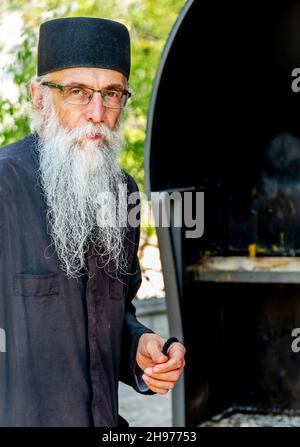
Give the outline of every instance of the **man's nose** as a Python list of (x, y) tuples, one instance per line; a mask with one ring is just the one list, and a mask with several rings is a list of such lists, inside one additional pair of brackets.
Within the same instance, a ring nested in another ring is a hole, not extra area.
[(104, 122), (104, 119), (106, 110), (103, 104), (103, 102), (102, 97), (100, 92), (95, 92), (90, 102), (87, 106), (86, 113), (86, 119), (94, 123), (99, 123)]

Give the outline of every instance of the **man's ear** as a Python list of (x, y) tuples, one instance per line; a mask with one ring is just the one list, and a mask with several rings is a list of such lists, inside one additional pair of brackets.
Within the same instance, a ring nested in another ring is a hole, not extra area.
[(35, 110), (41, 110), (42, 108), (42, 94), (41, 87), (37, 85), (34, 81), (31, 81), (30, 84), (30, 91), (32, 99), (33, 106)]

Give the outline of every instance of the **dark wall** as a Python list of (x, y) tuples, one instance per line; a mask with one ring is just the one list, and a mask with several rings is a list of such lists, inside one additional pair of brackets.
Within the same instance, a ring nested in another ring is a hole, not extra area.
[(174, 40), (161, 77), (155, 110), (152, 120), (151, 175), (152, 190), (195, 184), (204, 185), (208, 183), (225, 182), (231, 187), (239, 181), (245, 184), (259, 174), (263, 146), (280, 133), (288, 131), (299, 134), (300, 94), (292, 93), (291, 86), (292, 79), (291, 74), (293, 68), (300, 67), (300, 2), (284, 0), (278, 2), (253, 0), (248, 2), (199, 0), (193, 3)]
[(282, 253), (289, 255), (300, 254), (300, 192), (296, 186), (300, 177), (300, 94), (292, 91), (292, 70), (300, 65), (300, 1), (283, 0), (279, 2), (253, 0), (249, 2), (198, 0), (193, 2), (175, 37), (161, 76), (154, 113), (150, 118), (152, 124), (151, 135), (150, 179), (152, 191), (195, 186), (206, 192), (206, 234), (202, 241), (206, 248), (224, 253), (244, 253), (250, 243), (260, 243), (262, 251), (281, 246)]

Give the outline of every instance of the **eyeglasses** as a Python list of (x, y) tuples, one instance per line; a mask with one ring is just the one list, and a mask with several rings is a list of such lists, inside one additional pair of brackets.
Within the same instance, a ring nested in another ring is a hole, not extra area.
[(64, 101), (69, 104), (76, 105), (88, 105), (92, 99), (95, 92), (99, 92), (102, 98), (103, 104), (105, 107), (117, 109), (121, 109), (125, 107), (129, 98), (131, 97), (131, 93), (127, 90), (121, 90), (107, 89), (95, 90), (91, 88), (83, 86), (71, 85), (60, 85), (55, 83), (49, 82), (42, 82), (42, 85), (47, 86), (50, 88), (55, 88), (60, 90), (62, 94)]

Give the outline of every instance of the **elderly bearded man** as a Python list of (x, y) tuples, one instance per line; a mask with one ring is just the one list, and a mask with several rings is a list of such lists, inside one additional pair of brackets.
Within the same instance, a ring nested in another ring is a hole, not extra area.
[[(118, 166), (116, 158), (122, 146), (118, 125), (121, 112), (130, 95), (127, 84), (130, 67), (130, 42), (127, 28), (118, 22), (89, 18), (69, 18), (52, 20), (41, 25), (38, 52), (38, 77), (30, 83), (33, 102), (33, 134), (0, 150), (0, 325), (2, 338), (0, 357), (0, 426), (117, 426), (122, 419), (118, 414), (118, 380), (130, 385), (138, 392), (148, 394), (159, 393), (164, 394), (176, 384), (183, 370), (185, 349), (179, 341), (170, 345), (166, 356), (161, 351), (166, 340), (138, 322), (132, 302), (141, 281), (137, 252), (139, 240), (139, 226), (128, 224), (128, 197), (138, 189), (134, 180)], [(104, 225), (106, 219), (111, 222), (117, 207), (124, 225)]]

